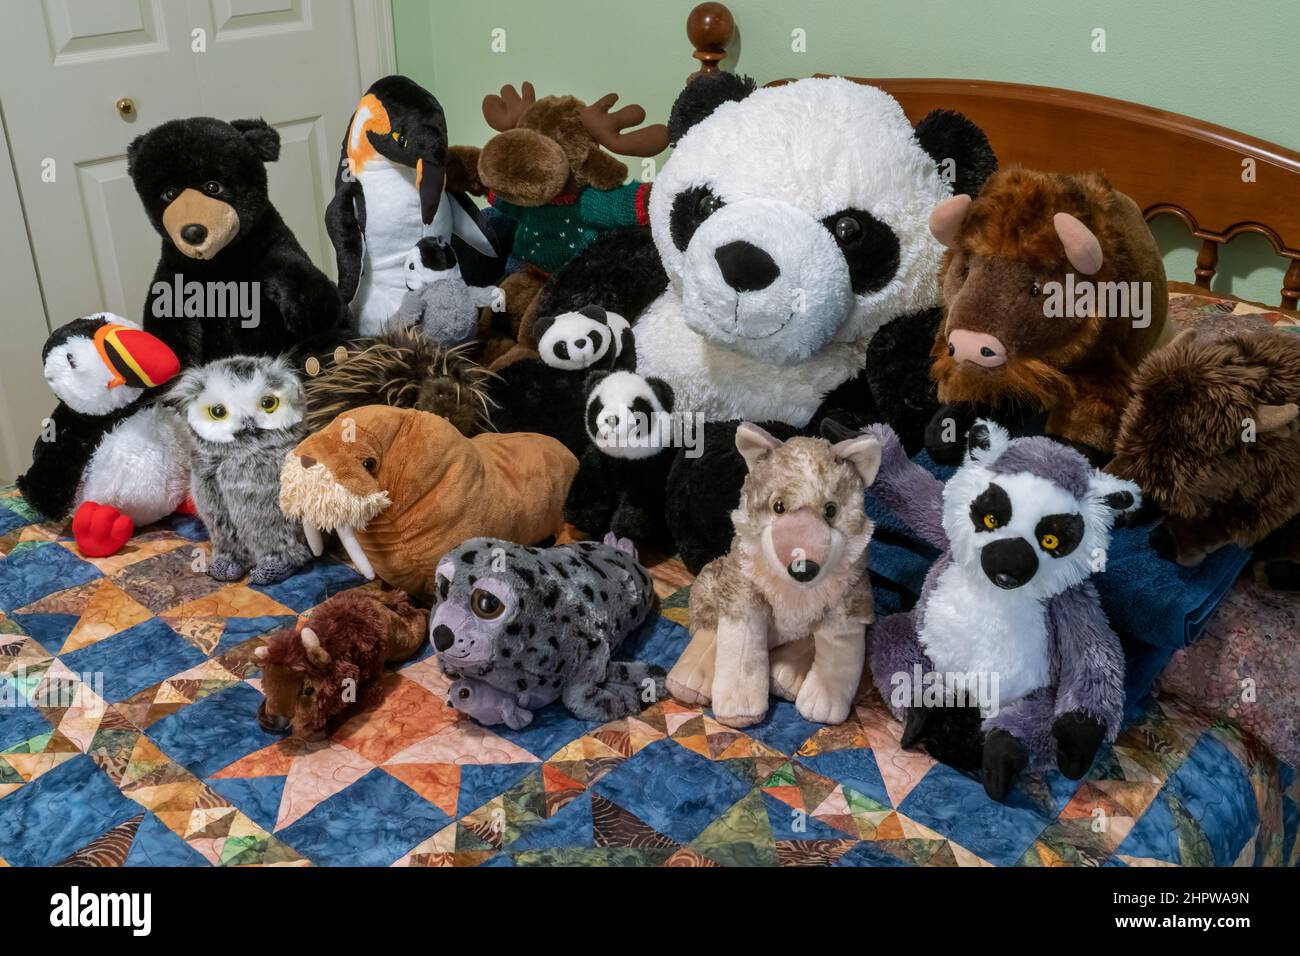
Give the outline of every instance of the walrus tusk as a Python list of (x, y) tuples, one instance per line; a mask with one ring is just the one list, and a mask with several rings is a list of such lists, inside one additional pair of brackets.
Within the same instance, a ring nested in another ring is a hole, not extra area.
[(318, 527), (308, 519), (303, 519), (302, 524), (309, 547), (313, 554), (318, 557), (322, 555), (324, 549), (322, 536)]
[(372, 580), (376, 577), (374, 571), (356, 536), (354, 528), (348, 526), (340, 526), (336, 531), (345, 550), (359, 572), (368, 580)]

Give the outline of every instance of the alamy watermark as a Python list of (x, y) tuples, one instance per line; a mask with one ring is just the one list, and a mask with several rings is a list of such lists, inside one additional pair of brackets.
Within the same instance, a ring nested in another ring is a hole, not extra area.
[(911, 672), (899, 671), (891, 675), (891, 704), (895, 710), (904, 708), (977, 707), (984, 718), (996, 716), (999, 710), (1000, 682), (998, 673), (981, 671), (955, 672), (924, 671), (919, 663), (914, 665)]
[[(0, 683), (0, 709), (27, 707), (44, 708), (78, 708), (88, 716), (103, 714), (104, 702), (103, 672), (88, 672), (84, 674), (50, 677), (48, 670), (43, 668), (29, 676), (25, 667), (20, 667), (4, 675)], [(30, 696), (22, 692), (19, 688), (38, 681)]]
[(1152, 320), (1152, 288), (1150, 282), (1139, 281), (1123, 282), (1113, 281), (1095, 282), (1085, 279), (1076, 280), (1074, 273), (1066, 273), (1065, 282), (1049, 281), (1042, 286), (1044, 316), (1048, 318), (1087, 318), (1091, 317), (1132, 319), (1132, 328), (1143, 329), (1149, 327)]
[(178, 272), (170, 283), (165, 280), (157, 280), (151, 288), (151, 310), (154, 318), (238, 318), (243, 329), (256, 328), (260, 323), (260, 281), (201, 282), (196, 280), (187, 281)]

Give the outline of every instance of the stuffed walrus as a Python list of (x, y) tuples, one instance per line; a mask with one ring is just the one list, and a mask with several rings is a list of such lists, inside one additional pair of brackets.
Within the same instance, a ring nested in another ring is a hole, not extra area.
[(347, 553), (362, 574), (380, 578), (412, 594), (432, 598), (437, 564), (445, 553), (468, 538), (490, 536), (532, 545), (558, 532), (563, 522), (563, 505), (579, 462), (559, 441), (533, 433), (484, 433), (468, 439), (444, 418), (427, 412), (383, 406), (366, 406), (340, 414), (328, 426), (305, 439), (286, 457), (281, 476), (280, 506), (287, 516), (301, 520), (314, 553), (322, 553), (322, 531), (336, 531)]

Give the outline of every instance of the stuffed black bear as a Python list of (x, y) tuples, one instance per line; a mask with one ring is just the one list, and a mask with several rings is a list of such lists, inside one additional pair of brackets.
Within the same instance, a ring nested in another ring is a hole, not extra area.
[(280, 134), (261, 119), (226, 122), (205, 116), (167, 122), (136, 138), (127, 149), (128, 170), (150, 220), (162, 238), (161, 256), (144, 307), (143, 328), (170, 346), (185, 368), (235, 354), (299, 355), (326, 350), (346, 336), (346, 311), (335, 285), (310, 260), (269, 199), (265, 163), (278, 159)]

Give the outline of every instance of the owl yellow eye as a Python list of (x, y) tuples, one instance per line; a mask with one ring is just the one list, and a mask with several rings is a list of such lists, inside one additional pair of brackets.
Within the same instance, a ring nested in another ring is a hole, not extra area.
[(391, 134), (393, 140), (397, 143), (399, 147), (405, 149), (408, 143), (407, 137), (401, 132), (394, 131)]
[(999, 527), (999, 522), (997, 517), (991, 513), (987, 513), (983, 516), (982, 521), (985, 527), (990, 530), (994, 530)]
[(226, 419), (228, 415), (228, 409), (222, 404), (215, 404), (207, 407), (206, 413), (209, 418), (214, 421), (221, 421)]
[(1061, 543), (1056, 535), (1048, 533), (1041, 536), (1040, 543), (1043, 549), (1047, 551), (1052, 551), (1057, 549)]
[(279, 397), (274, 395), (266, 395), (261, 398), (259, 404), (260, 408), (268, 414), (274, 413), (278, 409), (280, 402)]

